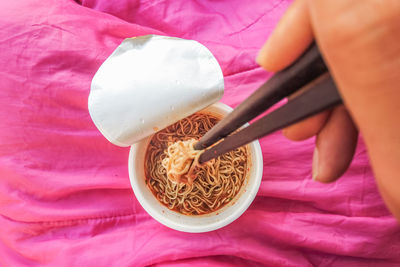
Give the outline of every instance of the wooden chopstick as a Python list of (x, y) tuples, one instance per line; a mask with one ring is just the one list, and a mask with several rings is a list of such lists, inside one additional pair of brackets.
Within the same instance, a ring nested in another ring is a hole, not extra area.
[(199, 150), (204, 149), (210, 146), (239, 128), (243, 125), (263, 112), (283, 98), (288, 96), (307, 84), (324, 73), (328, 71), (326, 66), (315, 43), (313, 43), (305, 53), (301, 56), (291, 65), (285, 69), (277, 73), (237, 107), (226, 117), (222, 120), (201, 138), (199, 142), (195, 144), (195, 149)]
[(341, 103), (343, 102), (330, 75), (327, 72), (326, 74), (318, 78), (308, 85), (304, 92), (295, 98), (290, 100), (287, 104), (270, 113), (249, 126), (234, 134), (229, 136), (216, 145), (206, 150), (199, 158), (199, 162), (203, 163), (218, 156), (235, 149), (239, 147), (282, 128), (302, 120)]

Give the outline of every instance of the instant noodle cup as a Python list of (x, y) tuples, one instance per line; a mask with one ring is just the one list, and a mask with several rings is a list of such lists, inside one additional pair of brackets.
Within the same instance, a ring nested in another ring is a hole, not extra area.
[[(254, 141), (248, 145), (249, 169), (247, 176), (238, 194), (228, 204), (213, 212), (202, 215), (185, 215), (169, 209), (158, 201), (145, 183), (146, 178), (144, 168), (145, 152), (150, 141), (151, 136), (131, 146), (129, 157), (129, 171), (130, 181), (134, 192), (137, 199), (144, 209), (155, 219), (166, 226), (179, 231), (194, 233), (212, 231), (227, 225), (242, 215), (252, 202), (257, 194), (262, 178), (263, 163), (261, 149), (258, 141)], [(233, 109), (223, 103), (216, 103), (201, 111), (219, 117), (224, 117)]]
[(221, 118), (227, 115), (233, 109), (217, 101), (223, 96), (224, 85), (222, 72), (217, 61), (208, 49), (196, 41), (155, 35), (148, 35), (139, 37), (126, 39), (121, 44), (102, 65), (93, 78), (88, 103), (89, 111), (93, 121), (101, 133), (113, 144), (121, 146), (131, 146), (128, 163), (130, 181), (136, 198), (145, 210), (157, 221), (173, 229), (186, 232), (206, 232), (220, 228), (234, 221), (247, 209), (255, 197), (261, 182), (263, 165), (261, 149), (258, 140), (248, 144), (248, 170), (244, 182), (239, 191), (233, 199), (221, 208), (209, 213), (201, 215), (185, 215), (169, 209), (158, 201), (146, 184), (145, 167), (145, 158), (147, 147), (153, 135), (158, 131), (176, 122), (197, 112), (206, 113)]

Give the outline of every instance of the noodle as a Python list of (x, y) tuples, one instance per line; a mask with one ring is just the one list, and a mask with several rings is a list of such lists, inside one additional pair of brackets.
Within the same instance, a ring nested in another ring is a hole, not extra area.
[(219, 121), (215, 116), (197, 113), (191, 116), (181, 120), (155, 134), (151, 140), (146, 153), (145, 169), (146, 175), (146, 183), (158, 200), (170, 209), (189, 215), (199, 215), (212, 212), (222, 207), (228, 203), (236, 196), (245, 180), (247, 172), (247, 147), (244, 146), (229, 152), (201, 165), (197, 161), (202, 151), (195, 151), (192, 146)]
[(192, 184), (195, 177), (194, 170), (199, 164), (198, 160), (202, 152), (194, 149), (194, 144), (198, 141), (195, 139), (191, 139), (186, 141), (178, 141), (168, 146), (166, 153), (167, 157), (162, 160), (162, 166), (166, 169), (167, 173), (167, 178), (174, 182), (181, 183)]

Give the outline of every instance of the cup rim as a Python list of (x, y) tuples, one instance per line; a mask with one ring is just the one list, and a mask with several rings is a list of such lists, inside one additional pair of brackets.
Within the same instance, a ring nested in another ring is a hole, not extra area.
[[(263, 170), (263, 158), (260, 144), (259, 144), (258, 140), (251, 142), (253, 143), (248, 144), (253, 152), (251, 155), (252, 159), (252, 168), (254, 168), (254, 183), (243, 193), (239, 197), (239, 199), (244, 198), (241, 204), (234, 208), (237, 208), (225, 217), (215, 222), (201, 225), (190, 225), (178, 223), (159, 213), (145, 198), (136, 179), (135, 164), (135, 158), (139, 152), (136, 148), (139, 144), (145, 142), (148, 138), (145, 139), (131, 146), (128, 159), (129, 176), (131, 185), (136, 198), (140, 204), (150, 216), (160, 223), (170, 228), (184, 232), (196, 233), (212, 231), (223, 227), (231, 223), (241, 216), (248, 208), (253, 201), (259, 189), (261, 183)], [(218, 109), (227, 112), (231, 112), (233, 109), (229, 106), (220, 102), (211, 105)]]

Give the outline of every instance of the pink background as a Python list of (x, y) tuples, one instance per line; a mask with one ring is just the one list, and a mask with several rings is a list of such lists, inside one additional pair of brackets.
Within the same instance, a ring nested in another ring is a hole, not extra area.
[(137, 202), (130, 186), (127, 166), (128, 148), (119, 148), (109, 143), (99, 132), (91, 121), (87, 108), (87, 102), (91, 79), (100, 65), (124, 38), (152, 33), (168, 35), (197, 40), (209, 48), (217, 58), (225, 74), (226, 90), (222, 102), (234, 107), (270, 76), (258, 67), (254, 60), (258, 51), (291, 1), (242, 1), (238, 0), (198, 1), (178, 0), (172, 1), (90, 0), (77, 3), (71, 0), (0, 1), (0, 266), (142, 266), (146, 265), (167, 266), (313, 266), (354, 266), (372, 263), (382, 266), (397, 265), (400, 259), (400, 227), (385, 207), (377, 191), (364, 144), (360, 140), (353, 165), (338, 182), (328, 185), (312, 182), (310, 169), (313, 146), (313, 140), (298, 143), (290, 142), (277, 133), (261, 140), (264, 159), (263, 181), (255, 201), (239, 219), (227, 227), (210, 233), (188, 234), (168, 229), (151, 218)]

